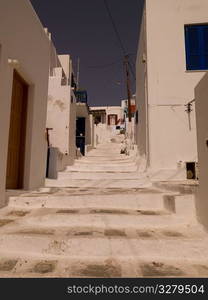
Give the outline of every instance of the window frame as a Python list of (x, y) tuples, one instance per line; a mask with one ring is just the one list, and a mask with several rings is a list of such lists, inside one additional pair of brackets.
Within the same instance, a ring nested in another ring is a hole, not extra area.
[[(205, 27), (206, 26), (208, 30), (208, 23), (192, 23), (190, 24), (185, 24), (184, 26), (184, 30), (185, 48), (185, 54), (186, 68), (186, 72), (204, 72), (208, 71), (208, 61), (206, 66), (206, 64), (204, 58), (206, 54), (205, 52), (204, 45), (204, 38), (202, 37), (203, 31), (203, 27)], [(198, 31), (199, 41), (199, 46), (198, 44), (199, 49), (200, 63), (198, 66), (198, 68), (191, 68), (191, 64), (190, 57), (191, 55), (190, 46), (187, 33), (186, 32), (187, 28), (195, 28), (197, 27), (199, 32)], [(207, 51), (207, 55), (208, 57), (208, 53)]]

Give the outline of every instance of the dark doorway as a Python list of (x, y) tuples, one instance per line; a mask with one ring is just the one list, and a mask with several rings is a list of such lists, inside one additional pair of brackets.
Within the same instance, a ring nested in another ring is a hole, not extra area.
[(85, 118), (83, 117), (79, 117), (78, 119), (77, 117), (76, 126), (76, 147), (81, 149), (80, 150), (80, 151), (82, 155), (85, 155), (85, 130), (86, 132), (85, 125)]
[(19, 189), (23, 188), (24, 167), (25, 153), (26, 132), (27, 112), (27, 108), (28, 86), (19, 74), (14, 70), (13, 81), (12, 97), (11, 106), (10, 123), (9, 136), (8, 151), (7, 164), (6, 187), (8, 189)]

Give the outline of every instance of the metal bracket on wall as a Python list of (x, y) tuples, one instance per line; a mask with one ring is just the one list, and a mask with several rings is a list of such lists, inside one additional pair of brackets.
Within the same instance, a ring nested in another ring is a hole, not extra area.
[(192, 100), (185, 105), (186, 109), (185, 112), (190, 113), (193, 111), (192, 106), (195, 101), (195, 99)]

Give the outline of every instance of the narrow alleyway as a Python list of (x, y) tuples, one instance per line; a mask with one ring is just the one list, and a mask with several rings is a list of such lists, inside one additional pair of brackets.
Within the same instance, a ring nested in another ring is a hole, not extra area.
[(33, 192), (23, 194), (10, 198), (9, 205), (0, 211), (0, 276), (23, 277), (146, 277), (152, 276), (157, 277), (190, 277), (208, 276), (208, 238), (192, 216), (184, 218), (183, 215), (172, 213), (164, 208), (164, 195), (168, 193), (153, 186), (147, 178), (138, 175), (135, 156), (120, 155), (120, 136), (111, 142), (99, 146), (93, 150), (85, 157), (76, 161), (75, 165), (67, 168), (64, 172), (60, 172), (57, 180), (47, 180), (46, 187)]

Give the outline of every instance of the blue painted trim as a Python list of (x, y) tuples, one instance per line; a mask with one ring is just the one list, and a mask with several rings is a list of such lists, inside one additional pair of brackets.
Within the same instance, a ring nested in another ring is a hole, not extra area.
[[(206, 61), (206, 56), (208, 56), (208, 53), (206, 53), (205, 48), (206, 43), (208, 43), (208, 31), (207, 32), (207, 37), (205, 34), (205, 29), (207, 29), (208, 30), (208, 26), (207, 24), (205, 25), (186, 25), (185, 28), (185, 37), (186, 57), (186, 69), (189, 70), (207, 70), (208, 68), (208, 58)], [(195, 33), (197, 34), (198, 40), (198, 45), (196, 45), (196, 51), (193, 52), (191, 48), (191, 41), (194, 37), (193, 36), (193, 29), (195, 29)], [(198, 63), (196, 62), (196, 58), (198, 58)]]

